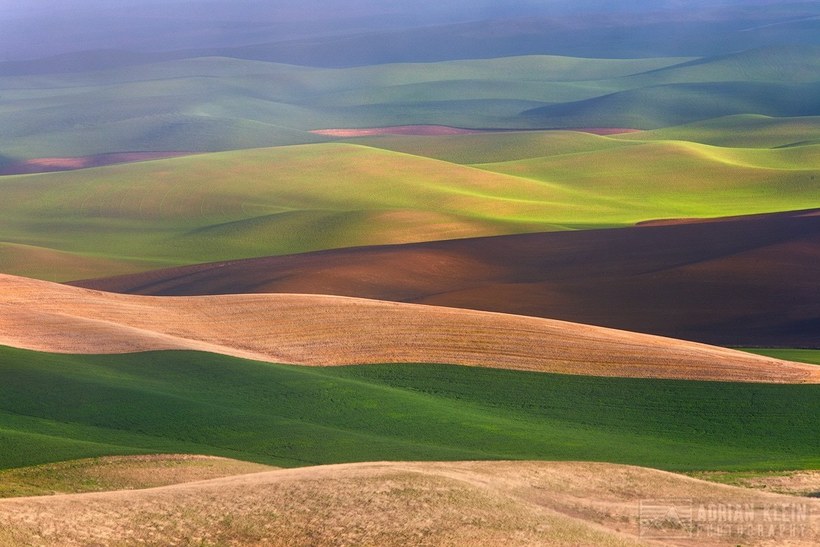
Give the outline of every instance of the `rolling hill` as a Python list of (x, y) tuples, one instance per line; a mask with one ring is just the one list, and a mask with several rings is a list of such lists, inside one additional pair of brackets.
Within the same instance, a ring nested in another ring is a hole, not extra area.
[(776, 118), (759, 115), (738, 115), (718, 118), (711, 120), (628, 135), (619, 135), (618, 140), (672, 140), (696, 142), (716, 146), (727, 147), (776, 148), (820, 143), (820, 117), (812, 116)]
[(0, 343), (16, 347), (64, 353), (122, 353), (153, 350), (182, 349), (205, 351), (272, 362), (312, 365), (335, 365), (365, 363), (443, 363), (589, 375), (796, 383), (820, 381), (820, 368), (774, 360), (725, 349), (652, 336), (538, 318), (320, 295), (238, 295), (170, 298), (111, 294), (0, 274), (3, 313), (0, 317)]
[(10, 468), (97, 456), (180, 453), (212, 455), (289, 467), (359, 461), (529, 459), (607, 461), (679, 470), (786, 470), (818, 468), (818, 438), (810, 434), (820, 412), (817, 385), (775, 384), (601, 377), (429, 364), (362, 365), (335, 367), (286, 366), (189, 351), (167, 351), (117, 355), (72, 355), (34, 352), (0, 347), (0, 418), (0, 468)]
[(820, 263), (820, 217), (817, 210), (699, 221), (660, 222), (629, 228), (533, 234), (351, 249), (196, 265), (76, 283), (84, 287), (126, 293), (154, 295), (196, 295), (269, 292), (330, 294), (484, 310), (566, 320), (731, 346), (820, 347), (815, 321), (820, 314), (817, 280), (820, 272), (814, 265)]
[(730, 115), (753, 114), (784, 117), (813, 116), (820, 115), (820, 105), (817, 100), (820, 90), (820, 83), (814, 82), (806, 83), (742, 82), (716, 82), (667, 84), (630, 89), (583, 100), (538, 107), (523, 111), (520, 115), (520, 125), (527, 127), (579, 127), (596, 126), (652, 129), (706, 120)]
[[(668, 56), (621, 59), (548, 55), (497, 55), (491, 58), (410, 62), (336, 68), (322, 68), (272, 62), (263, 55), (237, 55), (217, 50), (125, 62), (94, 70), (70, 70), (70, 59), (44, 65), (41, 73), (25, 74), (0, 65), (0, 150), (17, 161), (52, 156), (82, 156), (106, 153), (182, 151), (207, 152), (327, 141), (310, 130), (421, 124), (436, 124), (470, 128), (521, 129), (602, 127), (657, 128), (730, 115), (820, 116), (817, 100), (816, 46), (778, 45), (706, 57)], [(86, 66), (95, 66), (92, 53)]]
[[(621, 226), (651, 219), (677, 217), (710, 217), (802, 209), (817, 205), (820, 189), (813, 181), (817, 173), (817, 144), (776, 149), (732, 149), (675, 141), (636, 143), (592, 135), (561, 133), (547, 137), (498, 134), (522, 160), (473, 165), (464, 165), (353, 144), (332, 143), (208, 154), (67, 172), (0, 177), (0, 242), (5, 243), (0, 272), (34, 276), (48, 270), (41, 256), (51, 253), (71, 264), (69, 270), (51, 269), (46, 278), (57, 281), (149, 270), (159, 267), (364, 245), (402, 243), (565, 229)], [(529, 156), (539, 144), (554, 147), (555, 155)]]
[[(493, 462), (422, 463), (404, 462), (358, 464), (274, 471), (135, 492), (116, 492), (0, 501), (0, 540), (11, 544), (60, 540), (69, 544), (93, 542), (119, 543), (195, 541), (241, 545), (302, 545), (338, 542), (342, 531), (346, 540), (356, 544), (404, 545), (415, 543), (474, 545), (599, 545), (603, 546), (672, 545), (723, 545), (751, 541), (756, 545), (769, 545), (764, 538), (743, 532), (765, 525), (764, 508), (791, 508), (785, 525), (804, 530), (790, 545), (816, 544), (819, 501), (718, 485), (649, 469), (602, 464), (535, 462)], [(682, 540), (680, 528), (646, 528), (653, 524), (641, 510), (640, 499), (667, 499), (685, 496), (690, 503), (682, 507), (693, 514)], [(714, 521), (699, 510), (725, 505), (749, 508), (748, 528), (727, 527), (720, 535), (714, 532)]]

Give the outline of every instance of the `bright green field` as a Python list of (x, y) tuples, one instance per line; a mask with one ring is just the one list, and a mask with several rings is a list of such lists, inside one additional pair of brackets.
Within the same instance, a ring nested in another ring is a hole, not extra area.
[[(681, 217), (713, 217), (811, 208), (820, 203), (820, 144), (779, 148), (725, 148), (683, 141), (639, 141), (568, 132), (472, 134), (424, 142), (414, 137), (404, 142), (405, 153), (385, 149), (401, 140), (376, 139), (373, 146), (332, 143), (225, 152), (70, 172), (0, 177), (0, 271), (60, 281), (117, 274), (167, 266), (344, 247), (581, 228), (623, 226), (650, 219)], [(519, 158), (493, 163), (464, 165), (479, 158)]]
[(196, 452), (290, 466), (338, 462), (396, 460), (529, 459), (609, 461), (680, 470), (717, 469), (730, 470), (820, 468), (820, 438), (815, 433), (820, 411), (820, 386), (715, 383), (582, 377), (439, 365), (379, 365), (332, 368), (312, 368), (272, 365), (195, 352), (162, 352), (114, 356), (68, 356), (0, 348), (0, 469), (107, 454), (166, 452)]
[(742, 350), (752, 353), (791, 361), (808, 363), (820, 365), (820, 350), (808, 349), (744, 349)]

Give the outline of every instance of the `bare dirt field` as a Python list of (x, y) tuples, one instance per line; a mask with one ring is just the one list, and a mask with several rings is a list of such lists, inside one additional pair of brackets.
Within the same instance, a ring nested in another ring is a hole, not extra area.
[(431, 136), (469, 134), (481, 133), (481, 130), (467, 129), (446, 126), (434, 125), (406, 125), (402, 126), (395, 126), (376, 128), (326, 129), (313, 130), (311, 133), (328, 136), (339, 137), (356, 137), (380, 135), (398, 135)]
[(820, 383), (820, 367), (783, 361), (722, 348), (641, 334), (538, 318), (459, 309), (331, 296), (291, 294), (263, 294), (190, 297), (152, 297), (114, 294), (0, 274), (0, 344), (27, 349), (63, 353), (121, 353), (168, 349), (198, 350), (272, 362), (311, 365), (329, 365), (383, 363), (442, 363), (583, 375), (788, 383)]
[(4, 545), (432, 545), (531, 545), (580, 546), (677, 545), (681, 546), (754, 545), (816, 545), (820, 538), (820, 500), (779, 495), (707, 482), (665, 472), (629, 466), (596, 463), (508, 462), (395, 463), (348, 464), (274, 471), (145, 490), (0, 500), (0, 543)]
[(717, 219), (666, 220), (631, 228), (543, 233), (349, 249), (188, 266), (76, 283), (82, 286), (119, 292), (158, 295), (184, 295), (269, 292), (276, 293), (319, 293), (474, 309), (550, 318), (730, 346), (820, 347), (820, 330), (815, 322), (820, 313), (820, 217), (817, 210)]

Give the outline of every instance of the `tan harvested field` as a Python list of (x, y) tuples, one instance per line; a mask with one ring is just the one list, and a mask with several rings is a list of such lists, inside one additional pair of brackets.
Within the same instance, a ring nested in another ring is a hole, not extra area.
[(820, 383), (820, 367), (782, 361), (722, 348), (654, 336), (538, 318), (449, 308), (320, 295), (264, 294), (187, 297), (149, 297), (107, 293), (8, 275), (0, 275), (0, 344), (34, 350), (63, 353), (118, 353), (171, 349), (198, 350), (272, 362), (311, 365), (330, 365), (383, 363), (442, 363), (585, 375), (785, 383)]
[(820, 210), (810, 210), (717, 219), (688, 219), (655, 221), (639, 227), (530, 234), (348, 249), (187, 266), (77, 283), (88, 288), (138, 294), (183, 296), (250, 292), (319, 293), (455, 307), (550, 318), (734, 347), (820, 347), (820, 283)]
[[(0, 542), (4, 545), (323, 545), (450, 545), (469, 546), (510, 545), (591, 546), (670, 545), (816, 545), (820, 538), (820, 500), (784, 496), (717, 484), (645, 468), (597, 463), (507, 462), (395, 463), (348, 464), (274, 471), (139, 491), (128, 491), (0, 500)], [(664, 512), (652, 512), (653, 507), (678, 507), (681, 521), (663, 520)], [(735, 521), (738, 508), (743, 511), (744, 522)]]
[(161, 455), (112, 456), (69, 461), (19, 468), (0, 470), (0, 498), (71, 493), (142, 489), (273, 470), (275, 467), (219, 457), (199, 455)]

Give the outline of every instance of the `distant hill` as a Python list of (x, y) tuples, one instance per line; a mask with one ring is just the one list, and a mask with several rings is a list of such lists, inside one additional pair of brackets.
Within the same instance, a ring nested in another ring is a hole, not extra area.
[(311, 130), (432, 124), (474, 129), (630, 128), (654, 129), (734, 115), (788, 117), (819, 116), (818, 47), (778, 46), (713, 57), (667, 57), (611, 59), (539, 55), (424, 63), (383, 64), (339, 69), (308, 67), (228, 57), (231, 53), (215, 51), (177, 59), (160, 54), (76, 54), (46, 62), (29, 75), (14, 75), (13, 66), (0, 79), (0, 152), (12, 160), (111, 153), (187, 151), (206, 152), (328, 141)]

